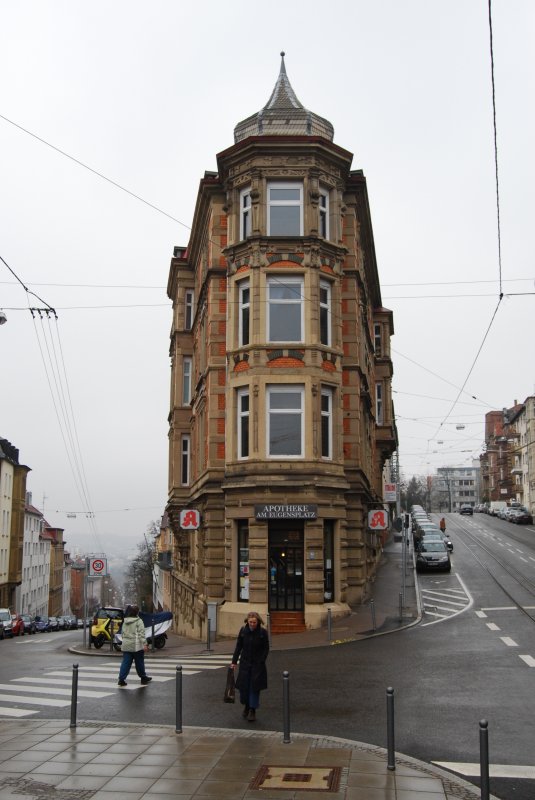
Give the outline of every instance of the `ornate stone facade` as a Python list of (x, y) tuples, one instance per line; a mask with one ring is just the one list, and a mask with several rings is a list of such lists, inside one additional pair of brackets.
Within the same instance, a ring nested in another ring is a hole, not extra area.
[[(346, 613), (365, 596), (367, 584), (373, 577), (382, 546), (377, 533), (367, 530), (367, 511), (382, 506), (382, 467), (397, 446), (391, 392), (390, 336), (393, 332), (392, 313), (382, 307), (365, 178), (361, 171), (350, 171), (352, 155), (325, 137), (305, 133), (310, 118), (328, 132), (330, 124), (305, 109), (292, 117), (292, 134), (269, 134), (269, 105), (259, 113), (264, 133), (243, 136), (255, 117), (237, 125), (236, 144), (218, 155), (218, 173), (206, 173), (200, 185), (189, 245), (174, 251), (167, 290), (173, 304), (168, 518), (174, 534), (172, 595), (177, 631), (204, 637), (209, 604), (217, 604), (217, 633), (234, 635), (249, 607), (270, 616), (273, 630), (320, 626), (331, 608), (333, 615)], [(292, 95), (283, 65), (271, 103), (280, 124), (281, 105)], [(183, 529), (180, 514), (189, 508), (200, 512), (199, 528)], [(274, 96), (278, 86), (284, 88), (283, 99)]]

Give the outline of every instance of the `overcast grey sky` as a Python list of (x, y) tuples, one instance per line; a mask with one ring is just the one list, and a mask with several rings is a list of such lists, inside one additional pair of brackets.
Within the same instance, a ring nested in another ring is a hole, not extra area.
[[(485, 411), (512, 405), (534, 392), (533, 295), (504, 297), (459, 403), (447, 417), (469, 372), (498, 303), (499, 283), (488, 14), (487, 0), (342, 0), (272, 1), (269, 6), (234, 0), (230, 3), (122, 0), (85, 2), (0, 1), (0, 116), (0, 254), (30, 290), (58, 311), (58, 324), (31, 320), (27, 305), (38, 306), (0, 262), (0, 304), (9, 320), (0, 330), (0, 434), (19, 448), (21, 461), (31, 467), (27, 487), (51, 524), (65, 528), (68, 545), (98, 551), (139, 542), (150, 520), (160, 517), (167, 497), (167, 416), (169, 409), (169, 334), (172, 314), (165, 290), (173, 245), (187, 244), (199, 179), (216, 165), (215, 154), (232, 144), (234, 124), (264, 106), (273, 88), (284, 49), (289, 78), (302, 104), (333, 122), (336, 143), (354, 153), (353, 169), (363, 169), (367, 179), (384, 305), (394, 311), (394, 386), (402, 468), (406, 476), (431, 474), (437, 466), (465, 464), (481, 450)], [(535, 4), (530, 0), (492, 0), (502, 235), (503, 294), (534, 292), (533, 228), (535, 53)], [(67, 456), (53, 401), (54, 379), (43, 367), (49, 357), (66, 377), (83, 465), (82, 477)], [(183, 224), (161, 214), (23, 132), (4, 118), (32, 132), (158, 207)], [(83, 478), (90, 495), (85, 499), (76, 488)], [(79, 511), (87, 509), (86, 500), (97, 515), (92, 521)]]

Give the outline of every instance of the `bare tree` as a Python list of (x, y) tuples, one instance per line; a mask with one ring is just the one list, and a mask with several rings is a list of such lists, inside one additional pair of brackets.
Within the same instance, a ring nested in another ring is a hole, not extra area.
[(126, 571), (124, 584), (126, 601), (130, 603), (137, 603), (141, 610), (149, 611), (153, 610), (153, 591), (154, 563), (156, 556), (155, 536), (159, 533), (159, 524), (152, 520), (148, 527), (143, 539), (137, 546), (137, 555), (131, 562)]

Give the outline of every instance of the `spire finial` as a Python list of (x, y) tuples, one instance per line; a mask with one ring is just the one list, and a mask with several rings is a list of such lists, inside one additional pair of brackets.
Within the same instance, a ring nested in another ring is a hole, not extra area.
[(280, 54), (283, 59), (285, 56), (285, 51), (281, 51)]

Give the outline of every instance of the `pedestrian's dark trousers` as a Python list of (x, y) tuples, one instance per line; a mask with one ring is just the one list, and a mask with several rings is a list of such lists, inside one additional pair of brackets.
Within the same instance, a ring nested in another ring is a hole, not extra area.
[(140, 650), (135, 652), (124, 652), (120, 669), (119, 680), (125, 682), (134, 661), (135, 663), (136, 672), (140, 678), (145, 678), (146, 676), (144, 661), (144, 650)]
[(243, 667), (240, 667), (240, 683), (243, 679), (242, 687), (240, 690), (240, 703), (252, 709), (257, 709), (259, 706), (259, 702), (260, 692), (256, 692), (251, 688), (252, 684), (252, 668), (249, 668), (244, 675)]

